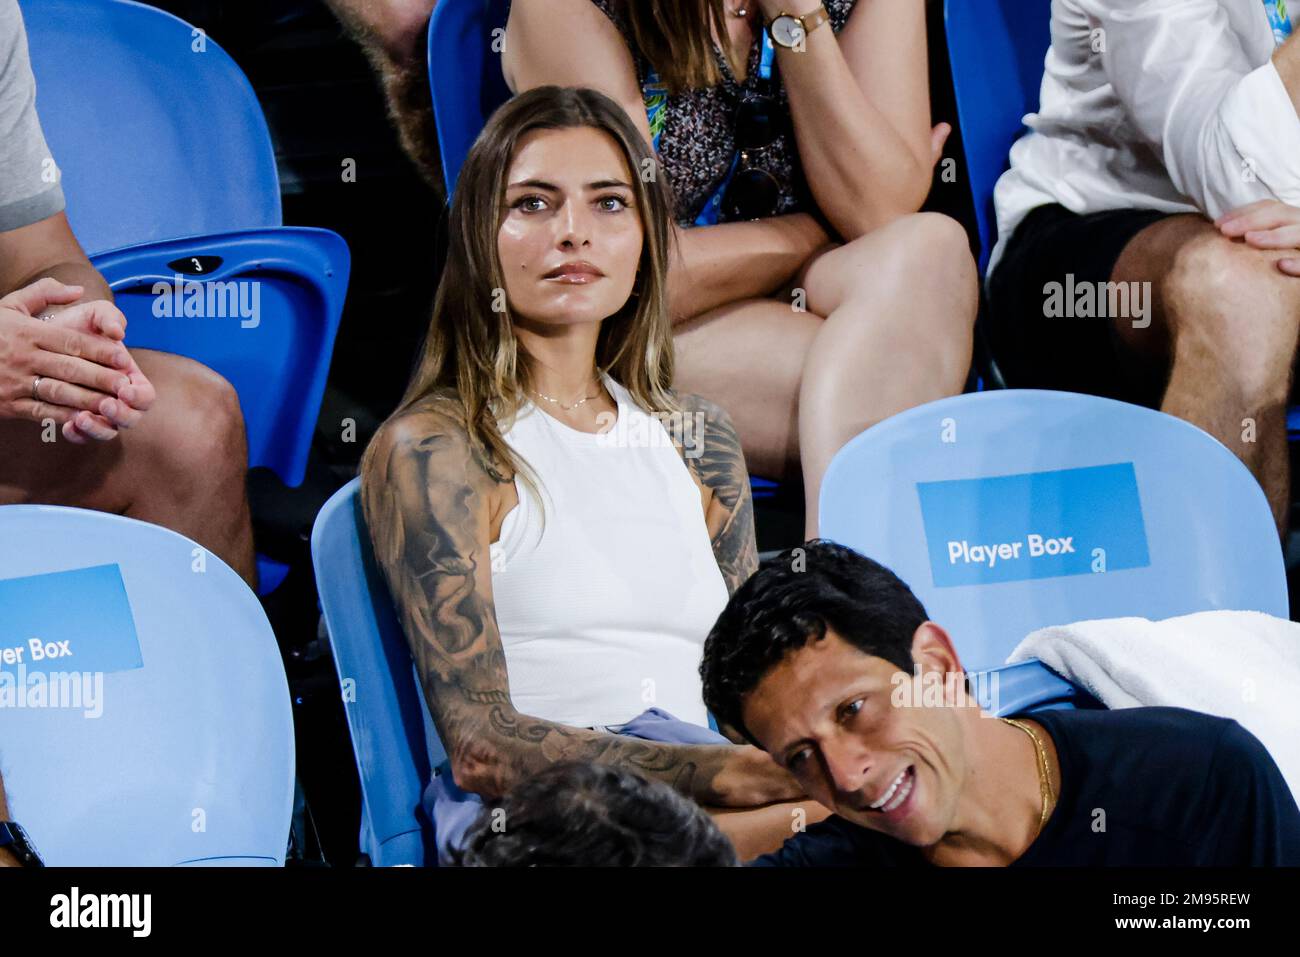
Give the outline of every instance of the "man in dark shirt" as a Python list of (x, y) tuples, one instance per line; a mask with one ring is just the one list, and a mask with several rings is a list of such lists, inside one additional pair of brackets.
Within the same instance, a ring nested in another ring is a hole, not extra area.
[(815, 541), (767, 561), (732, 598), (708, 638), (701, 667), (706, 702), (715, 717), (764, 749), (836, 816), (788, 839), (782, 849), (755, 862), (767, 866), (947, 865), (1300, 865), (1300, 810), (1271, 757), (1256, 738), (1234, 721), (1175, 708), (1035, 712), (1008, 720), (990, 717), (969, 695), (950, 636), (927, 616), (910, 589), (887, 569), (839, 545)]

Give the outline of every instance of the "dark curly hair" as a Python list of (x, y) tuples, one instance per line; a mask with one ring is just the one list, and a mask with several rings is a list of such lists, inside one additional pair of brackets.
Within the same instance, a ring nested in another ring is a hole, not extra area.
[(741, 719), (742, 699), (756, 688), (762, 678), (788, 654), (825, 635), (827, 627), (865, 653), (879, 657), (909, 672), (914, 668), (911, 647), (915, 632), (928, 618), (926, 610), (907, 585), (886, 567), (844, 546), (819, 538), (768, 559), (733, 595), (707, 637), (700, 668), (706, 705), (720, 723), (730, 725), (752, 742), (758, 744)]
[(517, 786), (501, 801), (485, 809), (468, 833), (457, 863), (468, 866), (737, 866), (735, 849), (703, 809), (662, 782), (653, 781), (620, 767), (590, 762), (568, 762), (554, 765)]

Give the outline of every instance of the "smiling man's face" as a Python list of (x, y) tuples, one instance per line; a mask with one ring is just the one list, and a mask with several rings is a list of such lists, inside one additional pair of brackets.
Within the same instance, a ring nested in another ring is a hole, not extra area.
[[(777, 762), (792, 772), (810, 796), (850, 821), (921, 848), (939, 842), (953, 822), (962, 782), (966, 779), (965, 742), (960, 712), (948, 707), (903, 707), (893, 704), (901, 679), (912, 685), (913, 677), (884, 659), (864, 653), (828, 628), (825, 635), (790, 653), (764, 676), (743, 702), (743, 719), (747, 728)], [(928, 622), (918, 629), (911, 651), (924, 672), (949, 671), (954, 665), (949, 641), (939, 628)]]

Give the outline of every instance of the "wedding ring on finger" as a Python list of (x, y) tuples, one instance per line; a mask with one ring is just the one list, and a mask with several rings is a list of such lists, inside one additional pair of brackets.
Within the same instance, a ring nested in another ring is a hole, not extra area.
[(37, 402), (42, 401), (38, 389), (43, 377), (38, 375), (34, 377), (32, 388), (32, 396)]

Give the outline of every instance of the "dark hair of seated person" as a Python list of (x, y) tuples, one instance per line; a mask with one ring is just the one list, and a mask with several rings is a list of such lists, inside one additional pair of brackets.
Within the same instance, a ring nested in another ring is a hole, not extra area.
[(463, 866), (615, 866), (735, 866), (738, 862), (733, 847), (702, 808), (667, 785), (615, 766), (585, 762), (566, 762), (551, 767), (523, 782), (502, 800), (486, 809), (469, 831), (457, 863)]
[(761, 562), (759, 569), (735, 592), (707, 637), (700, 667), (705, 703), (720, 723), (729, 725), (757, 745), (745, 726), (741, 715), (743, 698), (756, 688), (763, 677), (790, 653), (824, 636), (828, 628), (866, 654), (881, 658), (910, 674), (914, 665), (911, 649), (916, 630), (928, 619), (926, 610), (907, 585), (889, 569), (844, 546), (818, 538)]

